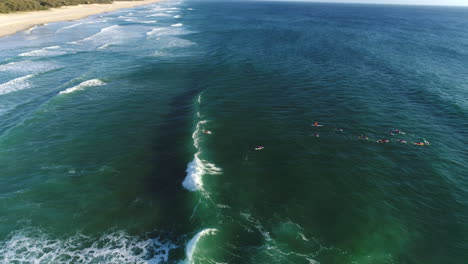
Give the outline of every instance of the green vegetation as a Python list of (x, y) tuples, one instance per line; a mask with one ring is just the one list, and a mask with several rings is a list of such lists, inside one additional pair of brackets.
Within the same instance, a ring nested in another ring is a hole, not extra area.
[(0, 0), (0, 13), (7, 13), (20, 11), (43, 10), (55, 7), (74, 5), (82, 4), (105, 3), (112, 3), (112, 0)]

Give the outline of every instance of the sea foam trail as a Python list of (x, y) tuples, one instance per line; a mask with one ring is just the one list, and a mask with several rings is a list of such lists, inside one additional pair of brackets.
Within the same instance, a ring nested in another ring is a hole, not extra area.
[(171, 16), (170, 14), (162, 13), (155, 13), (157, 14), (153, 14), (146, 16), (149, 17), (167, 17)]
[(83, 90), (88, 87), (102, 86), (106, 84), (102, 81), (98, 79), (92, 79), (83, 82), (78, 85), (59, 92), (59, 94), (65, 94), (72, 93), (79, 90)]
[(0, 72), (22, 73), (33, 73), (44, 72), (52, 70), (57, 68), (57, 66), (51, 63), (45, 62), (39, 62), (28, 60), (24, 60), (26, 61), (13, 62), (7, 63), (9, 64), (0, 65)]
[(204, 229), (198, 233), (187, 243), (185, 251), (186, 253), (187, 261), (186, 259), (186, 264), (193, 264), (194, 262), (194, 254), (198, 244), (201, 238), (208, 235), (214, 235), (219, 230), (215, 229)]
[(0, 95), (6, 94), (17, 91), (29, 88), (32, 86), (28, 80), (36, 75), (37, 74), (30, 74), (25, 76), (14, 79), (2, 84), (0, 84)]
[(48, 47), (19, 54), (18, 56), (56, 56), (66, 54), (66, 52), (62, 50), (60, 46), (51, 46), (49, 47)]
[(179, 23), (180, 24), (173, 24), (170, 26), (164, 27), (160, 27), (159, 26), (160, 30), (157, 35), (162, 36), (173, 36), (190, 34), (196, 32), (188, 30), (183, 27), (183, 24)]
[(169, 252), (178, 247), (167, 241), (162, 241), (158, 238), (152, 239), (140, 239), (129, 235), (124, 232), (115, 232), (101, 236), (97, 239), (81, 235), (76, 235), (64, 240), (58, 239), (52, 239), (36, 230), (34, 231), (24, 231), (15, 233), (7, 240), (0, 243), (0, 263), (109, 263), (160, 264), (167, 263), (169, 256)]
[(87, 41), (91, 41), (101, 36), (105, 36), (114, 35), (115, 31), (121, 28), (121, 26), (117, 25), (111, 25), (113, 26), (106, 27), (100, 30), (101, 31), (97, 33), (81, 40), (73, 42), (71, 42), (69, 43), (75, 44)]
[(75, 24), (74, 24), (67, 26), (61, 28), (56, 31), (56, 33), (59, 33), (65, 30), (66, 30), (82, 25), (86, 23), (77, 23)]
[(65, 31), (79, 26), (91, 24), (104, 23), (108, 21), (104, 19), (101, 20), (97, 21), (95, 21), (83, 22), (77, 23), (67, 26), (61, 28), (56, 31), (56, 33), (62, 33), (60, 32)]

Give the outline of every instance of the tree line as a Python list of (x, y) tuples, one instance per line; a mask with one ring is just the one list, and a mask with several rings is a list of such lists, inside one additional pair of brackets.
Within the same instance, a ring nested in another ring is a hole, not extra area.
[(83, 4), (104, 3), (112, 3), (114, 0), (0, 0), (0, 13), (7, 13), (21, 11), (44, 10), (55, 7)]

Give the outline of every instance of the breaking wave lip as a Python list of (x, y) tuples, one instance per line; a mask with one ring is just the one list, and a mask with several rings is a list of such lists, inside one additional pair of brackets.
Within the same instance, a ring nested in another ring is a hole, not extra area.
[(27, 80), (35, 76), (37, 74), (30, 74), (25, 76), (14, 79), (2, 84), (0, 84), (0, 95), (6, 94), (17, 91), (25, 89), (32, 87), (31, 86), (30, 82)]
[(74, 44), (86, 41), (89, 41), (95, 39), (97, 37), (107, 33), (108, 32), (112, 31), (112, 30), (120, 28), (120, 26), (118, 25), (111, 25), (113, 26), (106, 27), (100, 30), (101, 31), (97, 33), (81, 40), (80, 40), (73, 42), (69, 42), (73, 44)]
[(184, 25), (181, 23), (175, 23), (177, 24), (173, 24), (170, 26), (175, 27), (180, 27)]
[(212, 228), (208, 228), (199, 232), (187, 243), (185, 251), (187, 260), (186, 261), (187, 264), (193, 264), (194, 262), (194, 254), (198, 244), (201, 238), (208, 235), (214, 235), (219, 231), (216, 229)]
[(72, 93), (79, 90), (83, 90), (88, 87), (102, 86), (106, 84), (102, 81), (98, 79), (92, 79), (83, 82), (78, 85), (59, 92), (59, 94), (67, 94)]
[(79, 234), (70, 237), (65, 239), (52, 239), (40, 231), (34, 230), (22, 230), (14, 233), (5, 241), (0, 242), (0, 262), (3, 263), (115, 263), (130, 263), (139, 264), (148, 263), (152, 264), (165, 263), (169, 260), (169, 251), (178, 247), (178, 246), (168, 241), (162, 240), (160, 238), (146, 239), (141, 239), (129, 235), (123, 231), (118, 231), (102, 235), (98, 238), (94, 238)]
[(61, 46), (49, 46), (51, 47), (46, 47), (41, 49), (35, 50), (32, 51), (19, 54), (18, 56), (25, 57), (29, 56), (33, 57), (40, 56), (56, 56), (66, 54), (66, 52), (62, 50), (61, 51)]

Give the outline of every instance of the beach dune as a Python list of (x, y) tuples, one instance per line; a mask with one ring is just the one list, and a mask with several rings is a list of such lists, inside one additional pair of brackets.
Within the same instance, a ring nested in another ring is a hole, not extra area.
[(66, 6), (59, 8), (55, 8), (48, 10), (23, 12), (8, 14), (0, 14), (0, 37), (1, 37), (13, 34), (19, 31), (26, 30), (36, 25), (60, 21), (77, 20), (92, 15), (124, 8), (128, 8), (136, 6), (149, 4), (163, 0), (142, 0), (140, 1), (116, 1), (111, 4), (92, 4), (72, 6)]

